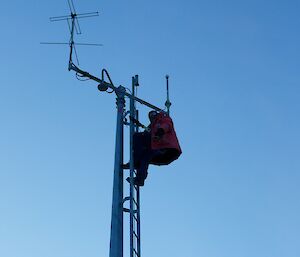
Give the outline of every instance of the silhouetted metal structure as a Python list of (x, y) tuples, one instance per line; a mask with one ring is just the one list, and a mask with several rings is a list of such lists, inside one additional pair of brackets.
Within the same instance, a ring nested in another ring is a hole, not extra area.
[[(60, 21), (67, 20), (70, 32), (70, 38), (69, 43), (54, 43), (44, 42), (41, 44), (68, 44), (70, 48), (68, 71), (75, 71), (77, 78), (89, 79), (97, 82), (99, 91), (112, 93), (115, 92), (116, 96), (117, 115), (115, 151), (112, 205), (110, 242), (110, 248), (109, 257), (123, 257), (123, 213), (129, 213), (130, 231), (130, 257), (141, 257), (141, 235), (140, 212), (140, 191), (139, 187), (133, 184), (133, 179), (136, 174), (134, 169), (133, 142), (133, 134), (138, 131), (138, 127), (134, 123), (132, 118), (128, 124), (126, 117), (128, 114), (138, 121), (138, 113), (134, 104), (137, 102), (157, 111), (164, 111), (156, 106), (135, 96), (136, 88), (139, 84), (138, 79), (138, 75), (132, 76), (132, 86), (131, 93), (128, 93), (123, 86), (115, 87), (106, 69), (102, 69), (101, 78), (94, 76), (75, 65), (72, 59), (74, 52), (76, 57), (77, 63), (79, 65), (78, 57), (75, 45), (99, 46), (102, 44), (76, 44), (74, 41), (74, 30), (77, 34), (81, 34), (81, 28), (77, 19), (98, 16), (98, 12), (93, 12), (77, 14), (72, 0), (67, 0), (72, 14), (65, 16), (50, 17), (50, 21)], [(129, 195), (124, 198), (124, 190), (123, 186), (124, 180), (124, 172), (122, 166), (123, 162), (124, 142), (124, 124), (130, 125), (130, 170), (129, 174), (130, 180)], [(168, 80), (169, 76), (167, 74), (167, 100), (165, 104), (168, 112), (171, 104), (169, 100), (169, 91)], [(129, 111), (126, 111), (125, 104), (125, 96), (130, 99)], [(124, 208), (125, 202), (129, 202), (129, 208)], [(106, 75), (108, 81), (104, 80)]]

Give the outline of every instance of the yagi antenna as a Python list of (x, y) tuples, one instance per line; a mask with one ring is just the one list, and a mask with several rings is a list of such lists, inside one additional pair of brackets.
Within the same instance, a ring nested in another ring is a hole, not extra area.
[(73, 63), (72, 59), (73, 53), (74, 52), (76, 59), (78, 66), (79, 64), (79, 60), (76, 48), (75, 46), (77, 45), (82, 46), (103, 46), (102, 44), (84, 43), (75, 43), (74, 40), (74, 31), (78, 35), (82, 34), (81, 27), (80, 27), (78, 19), (87, 18), (98, 16), (99, 16), (99, 12), (92, 12), (77, 14), (76, 10), (74, 6), (73, 0), (67, 0), (70, 11), (71, 14), (69, 15), (50, 17), (50, 21), (52, 22), (61, 21), (67, 21), (68, 26), (70, 33), (70, 39), (68, 43), (66, 42), (41, 42), (41, 44), (56, 45), (69, 45), (70, 49), (69, 62), (69, 70)]

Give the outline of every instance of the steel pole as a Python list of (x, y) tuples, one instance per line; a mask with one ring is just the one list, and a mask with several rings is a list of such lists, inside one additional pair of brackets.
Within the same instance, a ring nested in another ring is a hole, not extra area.
[[(134, 234), (133, 228), (134, 224), (133, 226), (134, 219), (133, 221), (134, 209), (133, 203), (134, 193), (134, 186), (132, 180), (133, 182), (134, 174), (134, 164), (133, 143), (133, 138), (134, 130), (135, 126), (132, 119), (130, 119), (130, 182), (131, 180), (130, 187), (130, 257), (134, 257), (134, 239), (133, 232)], [(134, 118), (135, 118), (135, 116), (134, 99), (130, 97), (130, 116)], [(132, 77), (132, 92), (131, 92), (133, 97), (135, 96), (135, 79), (136, 78)]]
[(123, 119), (125, 103), (124, 95), (125, 91), (125, 87), (119, 86), (116, 92), (117, 96), (117, 126), (116, 131), (115, 154), (114, 173), (113, 188), (112, 209), (111, 224), (110, 247), (109, 257), (123, 257), (123, 170), (122, 166), (123, 162)]
[[(138, 236), (137, 245), (137, 249), (139, 257), (141, 257), (141, 229), (140, 212), (140, 189), (138, 186), (137, 191), (137, 204), (138, 202), (137, 215), (138, 222), (137, 225), (137, 232)], [(138, 112), (135, 107), (135, 105), (134, 104), (134, 109), (135, 113), (134, 113), (136, 121), (137, 120), (139, 120)], [(136, 75), (135, 78), (135, 87), (139, 86), (138, 77), (138, 75)], [(135, 132), (137, 132), (139, 131), (139, 127), (137, 126), (135, 126)]]

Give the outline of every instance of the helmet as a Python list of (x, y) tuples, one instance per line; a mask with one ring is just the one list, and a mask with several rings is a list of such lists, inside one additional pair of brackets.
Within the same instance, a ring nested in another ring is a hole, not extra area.
[(149, 112), (148, 115), (150, 121), (152, 122), (158, 114), (157, 111), (152, 110), (152, 111)]

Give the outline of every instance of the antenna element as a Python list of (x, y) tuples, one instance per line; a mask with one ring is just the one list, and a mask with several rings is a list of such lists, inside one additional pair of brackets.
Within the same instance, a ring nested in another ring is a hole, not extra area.
[(169, 75), (164, 76), (166, 77), (166, 81), (167, 93), (167, 99), (165, 103), (166, 108), (167, 106), (167, 112), (169, 116), (169, 111), (171, 104), (170, 100), (169, 99)]
[(76, 10), (74, 6), (73, 0), (68, 0), (68, 4), (70, 11), (70, 15), (69, 15), (50, 17), (50, 21), (52, 22), (61, 21), (67, 21), (68, 26), (70, 33), (70, 38), (68, 43), (66, 42), (41, 42), (41, 44), (58, 45), (69, 45), (70, 49), (69, 61), (68, 70), (70, 71), (72, 66), (74, 65), (72, 59), (73, 55), (73, 51), (74, 52), (77, 64), (79, 65), (79, 60), (76, 48), (75, 46), (79, 45), (82, 46), (103, 46), (102, 44), (84, 43), (75, 43), (74, 40), (74, 31), (78, 35), (82, 34), (82, 32), (78, 19), (87, 18), (98, 16), (99, 16), (99, 12), (89, 12), (85, 13), (77, 14)]

